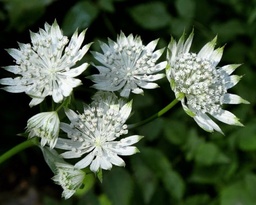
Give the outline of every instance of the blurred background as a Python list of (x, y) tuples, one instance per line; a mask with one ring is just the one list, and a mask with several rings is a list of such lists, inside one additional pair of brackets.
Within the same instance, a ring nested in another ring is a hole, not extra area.
[[(189, 34), (193, 28), (195, 33), (192, 51), (198, 52), (201, 47), (218, 34), (218, 46), (226, 45), (220, 66), (236, 63), (243, 64), (234, 73), (243, 76), (242, 81), (229, 91), (235, 93), (250, 101), (250, 105), (224, 106), (240, 118), (245, 127), (236, 127), (219, 123), (226, 136), (216, 133), (211, 134), (201, 130), (193, 120), (187, 115), (179, 104), (161, 118), (130, 132), (146, 136), (137, 144), (141, 152), (130, 157), (125, 157), (126, 167), (122, 168), (115, 167), (110, 171), (103, 171), (103, 184), (93, 177), (88, 175), (88, 182), (81, 193), (67, 200), (61, 199), (61, 188), (51, 180), (52, 173), (45, 162), (40, 149), (36, 147), (30, 148), (13, 157), (0, 166), (0, 205), (7, 205), (77, 205), (163, 205), (256, 205), (256, 117), (255, 113), (256, 93), (256, 0), (217, 0), (213, 1), (195, 0), (52, 0), (0, 0), (0, 63), (1, 67), (14, 64), (13, 60), (4, 49), (9, 48), (18, 48), (17, 42), (30, 43), (29, 31), (37, 32), (39, 28), (43, 28), (45, 22), (52, 24), (56, 18), (65, 35), (70, 37), (77, 27), (80, 31), (88, 27), (84, 44), (94, 41), (91, 50), (99, 50), (98, 40), (106, 42), (108, 37), (114, 40), (121, 30), (126, 34), (140, 35), (145, 45), (155, 39), (160, 38), (158, 48), (167, 47), (171, 36), (178, 39), (184, 31)], [(0, 154), (4, 152), (26, 139), (16, 134), (24, 132), (27, 120), (39, 111), (37, 107), (31, 109), (28, 105), (30, 98), (23, 94), (13, 94), (0, 90), (1, 115), (0, 142)], [(175, 98), (166, 79), (158, 81), (161, 88), (154, 90), (146, 90), (144, 96), (134, 96), (133, 107), (134, 112), (129, 122), (134, 123), (150, 116), (161, 109)], [(91, 65), (81, 78), (84, 85), (77, 88), (74, 93), (77, 99), (84, 102), (89, 102), (90, 97), (95, 91), (89, 87), (92, 83), (84, 77), (97, 72)], [(13, 75), (2, 69), (0, 73), (1, 78)], [(89, 51), (83, 61), (94, 61)]]

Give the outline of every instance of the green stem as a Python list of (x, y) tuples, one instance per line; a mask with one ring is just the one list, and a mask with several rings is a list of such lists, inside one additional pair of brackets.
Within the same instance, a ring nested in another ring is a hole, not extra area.
[(27, 140), (17, 145), (6, 152), (0, 156), (0, 164), (1, 164), (8, 159), (18, 153), (26, 149), (27, 148), (34, 146), (36, 143), (34, 138), (33, 138), (29, 140)]
[(161, 110), (155, 114), (148, 118), (144, 120), (134, 124), (128, 125), (128, 129), (132, 129), (143, 125), (150, 122), (166, 113), (168, 111), (175, 105), (179, 102), (180, 99), (174, 99), (173, 101)]

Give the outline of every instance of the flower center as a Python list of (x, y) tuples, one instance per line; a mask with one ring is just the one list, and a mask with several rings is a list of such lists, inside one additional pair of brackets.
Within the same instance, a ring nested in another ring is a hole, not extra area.
[(196, 111), (207, 112), (211, 114), (218, 112), (221, 108), (222, 100), (223, 95), (227, 92), (225, 86), (225, 82), (222, 76), (213, 64), (208, 60), (202, 59), (193, 53), (186, 53), (177, 58), (172, 71), (173, 76), (175, 81), (176, 91), (181, 92), (185, 94), (188, 106)]

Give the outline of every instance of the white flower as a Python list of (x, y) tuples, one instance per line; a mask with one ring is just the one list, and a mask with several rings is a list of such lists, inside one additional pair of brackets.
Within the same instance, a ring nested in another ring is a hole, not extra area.
[(41, 146), (45, 146), (45, 144), (49, 144), (50, 148), (54, 148), (55, 145), (59, 134), (60, 122), (57, 112), (53, 111), (51, 112), (44, 112), (37, 114), (29, 119), (27, 123), (27, 128), (28, 129), (25, 131), (29, 133), (28, 138), (37, 137), (41, 138)]
[(81, 80), (73, 78), (81, 74), (88, 66), (88, 63), (84, 63), (77, 67), (71, 69), (85, 54), (89, 50), (90, 44), (85, 45), (80, 49), (83, 42), (86, 30), (78, 35), (77, 30), (73, 35), (69, 43), (67, 37), (63, 35), (56, 21), (50, 26), (49, 24), (45, 23), (44, 29), (40, 29), (38, 33), (31, 32), (31, 38), (32, 44), (25, 44), (19, 43), (19, 49), (7, 49), (8, 53), (15, 59), (16, 65), (8, 66), (4, 68), (8, 71), (18, 75), (18, 77), (12, 78), (4, 78), (0, 80), (0, 84), (7, 85), (3, 89), (9, 92), (16, 93), (26, 92), (32, 99), (30, 106), (36, 105), (42, 102), (46, 96), (52, 96), (54, 102), (58, 103), (62, 101), (64, 97), (69, 96), (74, 88), (81, 84)]
[(56, 147), (67, 151), (61, 154), (65, 158), (79, 158), (85, 154), (85, 156), (75, 164), (75, 167), (81, 169), (90, 165), (90, 169), (94, 172), (96, 172), (100, 169), (108, 170), (112, 168), (112, 164), (118, 166), (124, 166), (125, 162), (117, 155), (131, 155), (139, 151), (138, 149), (132, 145), (140, 140), (142, 136), (135, 135), (121, 139), (120, 141), (113, 141), (117, 138), (128, 133), (127, 126), (125, 122), (130, 114), (131, 110), (131, 102), (125, 104), (124, 100), (119, 100), (113, 93), (105, 92), (100, 92), (95, 96), (92, 104), (84, 108), (84, 113), (78, 114), (71, 110), (66, 110), (66, 114), (72, 124), (61, 123), (61, 129), (68, 134), (68, 139), (59, 138), (57, 142)]
[(237, 84), (241, 77), (236, 75), (230, 75), (240, 65), (235, 64), (218, 67), (217, 66), (221, 59), (223, 52), (223, 47), (214, 49), (216, 43), (217, 37), (208, 43), (196, 54), (189, 51), (193, 40), (193, 31), (185, 42), (185, 35), (184, 33), (177, 43), (173, 38), (172, 38), (168, 48), (167, 58), (169, 62), (169, 66), (167, 66), (166, 72), (167, 78), (170, 82), (172, 88), (177, 98), (181, 100), (182, 105), (187, 114), (194, 118), (198, 125), (205, 130), (211, 132), (215, 130), (222, 133), (221, 129), (219, 127), (209, 116), (210, 115), (226, 124), (242, 126), (237, 117), (229, 111), (222, 109), (222, 104), (230, 104), (249, 103), (237, 95), (228, 93), (227, 90)]
[(90, 76), (90, 79), (95, 83), (93, 87), (99, 90), (112, 91), (121, 91), (120, 95), (128, 98), (131, 92), (138, 94), (143, 94), (143, 89), (153, 89), (158, 87), (158, 85), (152, 82), (164, 77), (164, 74), (154, 74), (162, 70), (166, 67), (166, 61), (156, 64), (156, 62), (162, 54), (164, 49), (161, 49), (154, 51), (158, 41), (158, 39), (151, 42), (148, 45), (144, 46), (139, 36), (134, 37), (131, 33), (127, 38), (122, 32), (117, 38), (117, 43), (109, 39), (108, 44), (100, 42), (100, 46), (104, 54), (97, 52), (93, 52), (93, 57), (103, 65), (94, 65), (99, 71), (101, 73)]
[(72, 165), (63, 163), (56, 163), (57, 171), (57, 175), (55, 175), (52, 179), (63, 188), (62, 198), (63, 197), (66, 199), (70, 198), (76, 191), (76, 190), (80, 188), (83, 183), (84, 178), (86, 173), (81, 170), (76, 168)]

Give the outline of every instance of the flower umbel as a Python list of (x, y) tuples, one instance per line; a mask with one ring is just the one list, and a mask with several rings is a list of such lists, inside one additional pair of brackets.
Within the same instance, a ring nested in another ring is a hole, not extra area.
[(84, 112), (82, 114), (76, 113), (70, 109), (66, 110), (66, 114), (72, 124), (61, 123), (61, 129), (68, 134), (68, 139), (59, 138), (56, 145), (58, 149), (69, 150), (61, 154), (65, 158), (79, 158), (86, 153), (86, 156), (84, 157), (75, 164), (75, 167), (81, 169), (90, 165), (90, 169), (96, 173), (99, 169), (103, 169), (107, 170), (112, 168), (112, 164), (118, 166), (124, 166), (125, 162), (117, 155), (131, 155), (139, 151), (138, 149), (132, 145), (140, 140), (142, 136), (135, 135), (124, 138), (119, 141), (113, 141), (117, 138), (128, 133), (127, 126), (125, 123), (130, 114), (132, 102), (125, 103), (124, 101), (119, 99), (112, 93), (99, 91), (94, 97), (94, 100), (91, 105), (84, 108)]
[(128, 98), (131, 92), (138, 94), (143, 94), (143, 89), (153, 89), (158, 87), (158, 85), (152, 82), (164, 77), (164, 74), (154, 74), (162, 70), (166, 67), (166, 61), (156, 64), (156, 62), (162, 54), (164, 49), (161, 49), (154, 51), (158, 41), (158, 39), (151, 42), (145, 46), (143, 45), (140, 37), (136, 36), (134, 37), (131, 33), (127, 38), (122, 32), (117, 38), (117, 43), (109, 39), (108, 44), (100, 42), (100, 46), (103, 52), (104, 53), (93, 52), (93, 57), (103, 65), (94, 65), (99, 71), (101, 73), (90, 76), (91, 80), (95, 83), (93, 87), (99, 90), (112, 91), (120, 91), (120, 95), (124, 97)]
[(88, 66), (88, 63), (84, 63), (77, 67), (71, 68), (83, 57), (90, 47), (90, 43), (80, 48), (83, 42), (86, 30), (78, 35), (77, 30), (73, 35), (70, 41), (70, 43), (67, 37), (63, 35), (56, 21), (51, 25), (45, 23), (44, 29), (40, 29), (38, 33), (30, 32), (32, 44), (27, 44), (19, 43), (19, 49), (7, 49), (8, 53), (15, 59), (16, 65), (8, 66), (4, 68), (8, 71), (18, 75), (18, 77), (12, 78), (4, 78), (0, 80), (0, 84), (8, 86), (2, 88), (8, 92), (17, 93), (24, 92), (29, 95), (32, 99), (30, 106), (36, 105), (42, 102), (46, 96), (52, 96), (54, 102), (59, 103), (66, 97), (70, 95), (74, 87), (76, 87), (81, 84), (81, 80), (73, 78), (81, 74)]
[(49, 144), (50, 148), (54, 148), (55, 145), (59, 134), (60, 122), (57, 112), (53, 111), (54, 112), (44, 112), (37, 114), (29, 119), (27, 123), (27, 128), (26, 133), (27, 131), (29, 133), (28, 138), (37, 137), (41, 138), (41, 146), (46, 146), (44, 145)]
[(234, 114), (221, 108), (223, 104), (230, 104), (249, 103), (237, 95), (228, 93), (227, 90), (237, 84), (241, 77), (236, 75), (231, 75), (234, 70), (241, 65), (233, 64), (216, 68), (221, 59), (223, 52), (223, 47), (214, 49), (217, 39), (216, 37), (205, 45), (199, 52), (198, 54), (190, 52), (190, 48), (193, 40), (193, 31), (185, 41), (185, 35), (184, 33), (177, 43), (173, 38), (172, 38), (168, 48), (167, 58), (169, 64), (166, 70), (166, 75), (177, 98), (181, 100), (182, 105), (187, 114), (194, 118), (198, 125), (205, 130), (211, 132), (215, 130), (222, 133), (220, 128), (208, 115), (212, 116), (218, 120), (227, 124), (240, 126), (242, 125)]
[(76, 190), (80, 188), (83, 182), (85, 176), (85, 172), (79, 169), (76, 169), (73, 165), (62, 163), (56, 163), (57, 171), (57, 175), (55, 175), (52, 179), (63, 188), (62, 197), (64, 197), (66, 199), (70, 198), (76, 191)]

